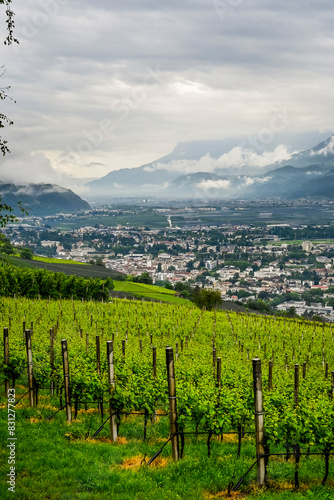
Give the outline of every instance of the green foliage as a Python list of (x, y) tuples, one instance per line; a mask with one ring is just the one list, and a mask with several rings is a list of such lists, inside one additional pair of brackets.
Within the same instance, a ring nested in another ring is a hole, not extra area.
[(24, 259), (32, 260), (34, 255), (33, 254), (32, 250), (28, 248), (22, 248), (20, 252), (20, 257)]
[(13, 245), (10, 242), (10, 240), (2, 235), (0, 235), (0, 251), (5, 254), (10, 255), (15, 253)]
[(260, 299), (256, 300), (252, 300), (247, 301), (247, 306), (250, 310), (251, 309), (263, 312), (270, 312), (271, 310), (270, 306)]
[(131, 296), (148, 299), (178, 304), (185, 304), (190, 305), (192, 304), (184, 299), (175, 296), (174, 290), (169, 288), (163, 288), (159, 286), (155, 285), (150, 285), (142, 283), (136, 283), (128, 281), (119, 281), (115, 280), (114, 283), (115, 288), (113, 289), (117, 292), (123, 292)]
[(31, 298), (46, 298), (50, 297), (56, 299), (61, 297), (66, 298), (81, 298), (99, 300), (103, 299), (106, 300), (109, 298), (109, 290), (113, 290), (113, 283), (111, 279), (102, 280), (97, 278), (93, 279), (87, 279), (75, 276), (68, 276), (62, 273), (53, 273), (43, 269), (36, 270), (19, 268), (2, 262), (0, 266), (0, 295), (11, 297), (15, 295), (24, 296)]
[[(0, 4), (5, 5), (6, 7), (6, 14), (7, 36), (3, 43), (8, 46), (14, 42), (18, 44), (18, 40), (14, 36), (14, 13), (10, 6), (12, 0), (0, 0)], [(5, 204), (2, 204), (0, 198), (0, 212), (6, 211), (8, 213), (0, 216), (0, 225), (2, 226), (6, 225), (8, 221), (12, 220), (10, 212), (13, 210)], [(5, 127), (5, 125), (12, 125), (13, 123), (7, 116), (0, 112), (0, 129)], [(7, 145), (7, 141), (0, 137), (0, 150), (3, 156), (10, 152), (10, 151)], [(4, 100), (9, 97), (7, 93), (10, 87), (6, 87), (8, 88), (0, 89), (0, 100)]]
[[(2, 298), (0, 302), (1, 312), (1, 327), (10, 325), (10, 361), (6, 366), (0, 358), (0, 370), (5, 380), (26, 372), (26, 355), (22, 338), (22, 321), (33, 322), (33, 350), (34, 376), (39, 385), (49, 388), (51, 373), (49, 361), (49, 336), (45, 334), (53, 325), (58, 324), (55, 346), (55, 362), (53, 379), (61, 384), (63, 379), (60, 338), (68, 338), (72, 402), (81, 403), (81, 410), (85, 401), (96, 404), (97, 399), (110, 400), (117, 413), (121, 436), (129, 422), (121, 414), (136, 411), (152, 416), (156, 407), (166, 413), (168, 409), (165, 350), (166, 345), (179, 346), (175, 367), (179, 432), (212, 432), (223, 437), (223, 443), (212, 440), (214, 459), (207, 462), (214, 464), (213, 476), (223, 468), (222, 476), (226, 479), (226, 467), (232, 457), (223, 457), (225, 434), (239, 430), (247, 432), (241, 448), (251, 447), (251, 460), (237, 476), (241, 477), (255, 460), (252, 359), (259, 356), (262, 361), (265, 436), (271, 452), (285, 453), (288, 446), (300, 445), (305, 450), (330, 452), (334, 445), (334, 408), (331, 396), (331, 379), (326, 378), (322, 363), (324, 351), (330, 367), (334, 362), (333, 340), (330, 325), (311, 324), (297, 319), (264, 317), (260, 315), (228, 313), (224, 311), (203, 312), (197, 308), (115, 299), (107, 304), (69, 300), (54, 301)], [(105, 351), (101, 349), (101, 373), (96, 372), (95, 332), (103, 332), (105, 341), (114, 336), (115, 388), (109, 393), (108, 374)], [(294, 402), (294, 364), (301, 364), (308, 358), (306, 377), (300, 377), (299, 404)], [(314, 468), (313, 455), (301, 458), (303, 474), (309, 470), (307, 478), (319, 478), (320, 472)], [(212, 361), (212, 346), (213, 332), (217, 356), (221, 357), (222, 375), (219, 382)], [(294, 463), (269, 460), (269, 475), (280, 465), (292, 475)], [(176, 466), (189, 468), (190, 443), (195, 437), (186, 436), (186, 459)], [(119, 452), (119, 446), (108, 443), (106, 452), (109, 470), (112, 457)], [(268, 390), (268, 363), (274, 355), (273, 388)], [(157, 348), (157, 374), (153, 377), (151, 335), (153, 343)], [(50, 429), (65, 416), (60, 411), (50, 425), (41, 418), (40, 425)], [(88, 417), (83, 410), (79, 419), (71, 424), (71, 432), (77, 429), (81, 419)], [(88, 333), (90, 343), (86, 353), (86, 336), (79, 335), (82, 330)], [(230, 454), (236, 455), (236, 442), (231, 442)], [(84, 440), (87, 424), (78, 450), (87, 445)], [(168, 437), (168, 423), (161, 436)], [(127, 339), (124, 356), (121, 341)], [(100, 422), (94, 421), (93, 431), (100, 426)], [(101, 432), (108, 437), (108, 425)], [(150, 456), (157, 452), (158, 447), (155, 441), (155, 448)], [(66, 445), (61, 430), (62, 447)], [(23, 439), (32, 433), (22, 432)], [(146, 476), (150, 469), (141, 469)], [(17, 416), (23, 410), (17, 406)], [(231, 467), (228, 480), (234, 472)], [(151, 285), (136, 284), (143, 288)], [(132, 419), (128, 427), (134, 428)], [(25, 418), (26, 425), (30, 425), (29, 419)], [(95, 413), (89, 410), (92, 419)], [(145, 443), (145, 454), (149, 445)]]
[[(0, 195), (0, 227), (5, 227), (8, 223), (15, 222), (17, 221), (17, 217), (14, 213), (14, 208), (5, 203), (2, 202), (2, 199)], [(22, 214), (27, 214), (27, 211), (22, 207), (21, 203), (18, 203), (18, 207)], [(0, 136), (0, 150), (4, 150), (2, 145), (4, 141), (3, 141)], [(3, 126), (3, 125), (1, 121), (3, 115), (0, 114), (0, 130)], [(2, 99), (1, 94), (1, 89), (0, 92), (0, 100)], [(4, 151), (3, 154), (5, 154)]]
[(222, 303), (220, 292), (212, 290), (196, 288), (193, 294), (193, 301), (198, 307), (202, 309), (204, 308), (209, 311), (213, 309), (217, 309)]
[(151, 276), (150, 276), (148, 272), (143, 272), (141, 275), (137, 276), (130, 277), (131, 281), (135, 283), (153, 284), (153, 280)]

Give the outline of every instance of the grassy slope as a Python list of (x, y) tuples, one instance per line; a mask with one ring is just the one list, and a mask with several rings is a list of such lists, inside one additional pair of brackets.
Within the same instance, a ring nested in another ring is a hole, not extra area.
[(48, 257), (34, 256), (33, 259), (35, 261), (47, 263), (65, 264), (65, 265), (69, 264), (80, 265), (87, 265), (87, 264), (82, 262), (78, 262), (74, 260), (68, 259), (66, 260), (62, 259), (50, 258)]
[(179, 304), (183, 304), (190, 305), (191, 303), (187, 300), (175, 297), (175, 291), (164, 288), (146, 284), (140, 283), (135, 283), (127, 281), (114, 281), (114, 290), (131, 294), (137, 297), (141, 297), (153, 299), (171, 303)]

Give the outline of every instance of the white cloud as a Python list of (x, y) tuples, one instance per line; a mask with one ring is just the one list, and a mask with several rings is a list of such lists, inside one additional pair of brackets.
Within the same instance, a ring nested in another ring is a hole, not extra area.
[(329, 154), (333, 154), (334, 152), (334, 135), (333, 135), (330, 140), (328, 144), (323, 148), (317, 151), (311, 151), (311, 156), (317, 155), (318, 154), (326, 156)]
[(271, 180), (271, 177), (267, 176), (268, 177), (246, 177), (243, 182), (243, 186), (247, 187), (252, 185), (256, 183), (260, 183), (262, 184), (267, 182)]
[(203, 180), (199, 183), (196, 184), (196, 187), (205, 191), (215, 189), (230, 189), (231, 187), (231, 182), (227, 180), (219, 179), (217, 180)]
[(6, 157), (1, 170), (1, 180), (7, 182), (12, 182), (16, 184), (43, 183), (48, 183), (61, 184), (64, 180), (64, 175), (53, 168), (49, 159), (43, 152), (32, 152), (28, 154), (15, 155)]
[(231, 168), (254, 167), (258, 167), (262, 168), (276, 162), (285, 161), (291, 158), (291, 154), (284, 145), (279, 145), (273, 151), (267, 150), (260, 154), (253, 151), (247, 147), (246, 148), (238, 147), (234, 148), (228, 153), (219, 158), (219, 162), (220, 168)]
[[(1, 87), (12, 86), (11, 92), (17, 104), (7, 100), (2, 102), (3, 110), (15, 123), (3, 131), (13, 153), (6, 160), (6, 173), (17, 180), (39, 182), (63, 182), (62, 172), (73, 177), (102, 176), (113, 170), (139, 166), (169, 153), (178, 142), (256, 135), (268, 129), (274, 133), (284, 125), (284, 132), (326, 131), (332, 129), (334, 108), (334, 66), (327, 63), (331, 60), (333, 45), (332, 20), (333, 6), (330, 0), (318, 2), (270, 2), (255, 0), (231, 7), (225, 20), (219, 16), (212, 3), (206, 0), (157, 2), (152, 0), (112, 2), (104, 0), (61, 1), (37, 2), (33, 0), (16, 0), (14, 5), (16, 30), (21, 45), (3, 48), (2, 60), (7, 70), (1, 81)], [(273, 162), (288, 159), (288, 149), (282, 146), (277, 150), (275, 137), (271, 145), (266, 143), (267, 152), (263, 154), (256, 150), (237, 148), (217, 160), (205, 156), (199, 163), (176, 163), (169, 166), (182, 173), (253, 166), (261, 167)], [(272, 119), (272, 110), (288, 109), (289, 123), (285, 125)], [(36, 150), (47, 157), (44, 168), (36, 169)], [(58, 157), (65, 153), (74, 155), (71, 161), (64, 165)], [(106, 129), (100, 125), (110, 120), (112, 126)]]
[(274, 163), (288, 160), (292, 155), (284, 145), (279, 145), (273, 150), (264, 151), (261, 155), (249, 149), (249, 147), (236, 147), (232, 149), (227, 153), (217, 158), (212, 158), (209, 153), (197, 160), (174, 160), (167, 163), (154, 163), (152, 166), (144, 167), (144, 170), (148, 172), (165, 169), (171, 172), (177, 172), (181, 174), (189, 174), (199, 172), (215, 172), (223, 170), (232, 175), (235, 169), (243, 169), (244, 167), (259, 168), (265, 167)]

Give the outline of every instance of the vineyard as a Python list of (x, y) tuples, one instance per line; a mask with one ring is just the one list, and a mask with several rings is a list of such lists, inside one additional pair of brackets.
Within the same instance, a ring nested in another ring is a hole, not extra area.
[[(38, 415), (42, 425), (66, 420), (75, 429), (76, 421), (87, 422), (87, 429), (77, 437), (83, 443), (104, 437), (115, 451), (124, 437), (130, 442), (134, 432), (147, 448), (142, 457), (141, 469), (151, 468), (163, 456), (172, 457), (179, 466), (193, 453), (194, 442), (198, 445), (209, 461), (213, 459), (219, 478), (219, 460), (228, 460), (230, 464), (242, 463), (227, 472), (219, 485), (229, 496), (255, 482), (266, 484), (288, 474), (289, 484), (297, 490), (304, 482), (323, 488), (323, 496), (311, 498), (331, 498), (334, 472), (330, 468), (334, 441), (334, 361), (332, 325), (227, 312), (206, 312), (187, 306), (115, 299), (108, 303), (61, 300), (39, 300), (1, 298), (1, 324), (4, 334), (1, 344), (1, 359), (2, 405), (11, 386), (17, 389), (16, 410), (18, 419), (22, 415), (25, 433), (30, 433), (26, 418)], [(203, 498), (203, 492), (196, 491), (191, 498)], [(228, 458), (223, 456), (228, 442)], [(80, 496), (73, 498), (96, 498)]]

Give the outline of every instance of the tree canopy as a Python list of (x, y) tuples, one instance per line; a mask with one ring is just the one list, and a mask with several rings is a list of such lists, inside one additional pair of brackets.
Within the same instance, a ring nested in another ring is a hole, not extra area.
[[(12, 0), (0, 0), (0, 5), (4, 5), (6, 9), (7, 36), (4, 41), (5, 46), (14, 43), (19, 43), (17, 39), (14, 36), (14, 30), (15, 26), (14, 21), (14, 13), (11, 8)], [(9, 222), (13, 222), (17, 219), (13, 213), (15, 209), (3, 202), (0, 196), (0, 227), (5, 227)], [(4, 128), (7, 125), (12, 125), (13, 123), (6, 115), (0, 112), (0, 129)], [(9, 153), (10, 151), (7, 145), (7, 141), (0, 135), (0, 150), (3, 156)], [(13, 99), (8, 94), (9, 86), (4, 88), (0, 88), (0, 100), (5, 100), (6, 98)], [(19, 210), (26, 215), (26, 210), (22, 208), (21, 204), (19, 204)], [(0, 77), (4, 74), (4, 68), (0, 76)]]
[(193, 294), (193, 301), (198, 307), (202, 309), (204, 308), (209, 311), (213, 309), (217, 309), (221, 305), (222, 301), (221, 296), (219, 291), (205, 289), (201, 289), (196, 287)]

